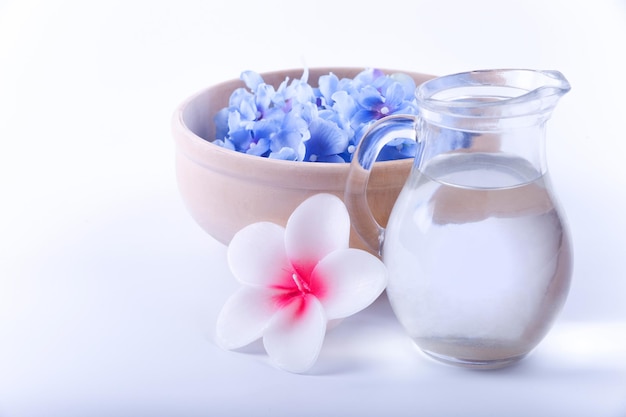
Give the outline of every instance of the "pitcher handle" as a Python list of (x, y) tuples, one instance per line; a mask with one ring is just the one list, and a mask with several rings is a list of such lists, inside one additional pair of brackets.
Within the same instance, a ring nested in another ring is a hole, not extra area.
[[(378, 120), (370, 127), (361, 140), (356, 150), (350, 165), (344, 197), (344, 201), (349, 212), (354, 229), (361, 238), (369, 247), (374, 252), (381, 256), (385, 230), (375, 219), (367, 200), (367, 186), (371, 170), (382, 148), (394, 139), (402, 138), (411, 139), (419, 142), (416, 133), (417, 116), (409, 115), (391, 115)], [(418, 159), (421, 149), (418, 145), (416, 158)]]

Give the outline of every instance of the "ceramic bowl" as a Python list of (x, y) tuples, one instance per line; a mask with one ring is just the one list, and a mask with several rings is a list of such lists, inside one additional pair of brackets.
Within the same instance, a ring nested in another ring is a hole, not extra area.
[[(179, 192), (191, 216), (207, 233), (218, 241), (227, 245), (235, 233), (246, 225), (261, 221), (270, 221), (284, 226), (294, 209), (307, 198), (317, 193), (330, 193), (343, 198), (349, 167), (349, 163), (328, 163), (275, 160), (241, 153), (223, 148), (212, 143), (215, 129), (213, 117), (221, 108), (227, 106), (230, 95), (237, 88), (245, 86), (241, 80), (233, 79), (207, 88), (195, 94), (180, 104), (172, 118), (172, 131), (176, 146), (175, 167)], [(413, 159), (376, 162), (368, 183), (367, 197), (374, 216), (381, 225), (385, 226), (391, 210), (410, 170)], [(309, 79), (311, 83), (316, 83), (320, 76), (333, 71), (339, 78), (356, 76), (364, 68), (338, 68), (327, 67), (309, 69)], [(303, 69), (292, 69), (261, 74), (265, 82), (277, 86), (287, 77), (301, 79)], [(418, 85), (433, 76), (403, 71), (383, 70), (387, 73), (403, 72), (412, 76)], [(366, 245), (352, 228), (350, 239), (351, 247), (367, 249)]]

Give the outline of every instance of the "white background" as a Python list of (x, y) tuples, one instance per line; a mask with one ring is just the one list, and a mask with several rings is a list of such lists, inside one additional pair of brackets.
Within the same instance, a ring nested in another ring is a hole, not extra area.
[[(321, 0), (305, 3), (283, 0), (255, 1), (72, 1), (0, 0), (0, 416), (377, 416), (626, 416), (626, 166), (624, 159), (626, 4), (624, 0), (574, 1), (525, 0), (361, 1)], [(176, 106), (189, 95), (209, 85), (237, 77), (242, 70), (265, 71), (304, 66), (392, 67), (437, 75), (484, 68), (518, 67), (561, 70), (572, 84), (549, 125), (548, 160), (555, 188), (567, 214), (574, 239), (575, 269), (570, 297), (552, 332), (532, 354), (517, 366), (496, 372), (472, 372), (435, 363), (422, 356), (403, 333), (383, 298), (328, 334), (320, 358), (308, 375), (293, 375), (272, 368), (258, 343), (240, 352), (222, 352), (213, 342), (214, 321), (223, 302), (236, 287), (225, 262), (225, 247), (200, 230), (187, 213), (179, 198), (174, 175), (170, 118)]]

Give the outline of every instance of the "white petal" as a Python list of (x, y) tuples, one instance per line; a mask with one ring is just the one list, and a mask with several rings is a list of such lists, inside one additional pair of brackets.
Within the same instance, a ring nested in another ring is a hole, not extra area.
[(320, 302), (313, 295), (309, 295), (305, 298), (295, 300), (276, 314), (265, 332), (263, 340), (266, 351), (277, 366), (287, 371), (298, 373), (307, 371), (316, 361), (322, 346), (326, 330), (326, 318)]
[(349, 247), (350, 218), (347, 210), (342, 200), (332, 194), (322, 193), (308, 198), (293, 212), (288, 221), (285, 232), (285, 246), (289, 258), (295, 266), (310, 266), (333, 251)]
[(318, 296), (329, 320), (346, 317), (356, 313), (370, 305), (382, 292), (385, 288), (387, 283), (387, 269), (381, 260), (368, 252), (357, 249), (346, 249), (334, 252), (323, 259), (318, 263), (312, 274), (312, 281), (320, 282), (321, 292)]
[(290, 263), (286, 255), (284, 239), (284, 227), (268, 222), (258, 222), (245, 227), (234, 235), (228, 247), (227, 256), (230, 269), (240, 282), (253, 285), (269, 285), (275, 283), (276, 278), (291, 271)]
[(242, 287), (229, 298), (223, 307), (218, 317), (216, 325), (216, 342), (222, 347), (226, 349), (236, 349), (244, 346), (260, 338), (270, 321), (272, 316), (276, 311), (271, 297), (272, 293), (264, 288)]

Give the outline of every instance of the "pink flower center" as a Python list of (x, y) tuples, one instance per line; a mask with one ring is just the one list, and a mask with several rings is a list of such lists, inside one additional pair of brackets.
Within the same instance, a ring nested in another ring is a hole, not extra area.
[(314, 296), (319, 299), (326, 293), (324, 283), (319, 278), (312, 280), (314, 266), (300, 267), (294, 265), (293, 271), (286, 271), (289, 275), (285, 274), (282, 284), (274, 285), (273, 288), (278, 291), (274, 298), (278, 309), (285, 307), (293, 302), (301, 302), (296, 314), (299, 317), (306, 308), (306, 300), (309, 295)]

